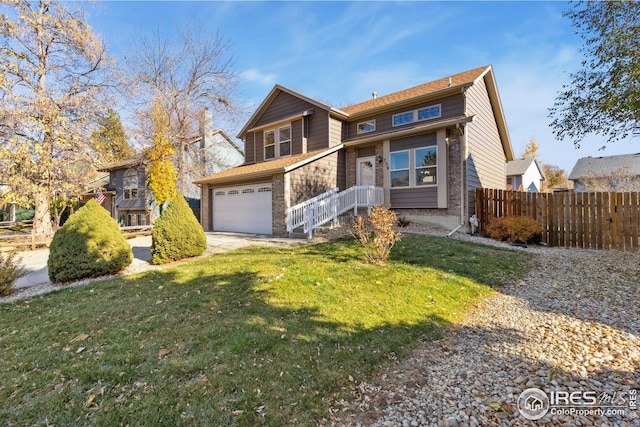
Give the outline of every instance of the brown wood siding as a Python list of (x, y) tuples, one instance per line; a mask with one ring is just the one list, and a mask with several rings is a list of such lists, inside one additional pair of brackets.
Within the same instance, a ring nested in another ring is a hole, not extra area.
[(316, 108), (313, 115), (307, 117), (308, 123), (308, 131), (307, 152), (330, 147), (329, 146), (329, 116), (328, 112)]
[(343, 156), (339, 156), (342, 151), (333, 153), (311, 163), (290, 172), (290, 193), (292, 206), (316, 196), (331, 188), (340, 187), (340, 183), (345, 178), (339, 178), (340, 170), (345, 168), (340, 166), (341, 162), (344, 164)]
[(358, 147), (357, 150), (357, 156), (358, 158), (375, 156), (375, 147), (373, 144), (372, 146), (364, 147)]
[(430, 133), (403, 138), (395, 139), (390, 141), (390, 150), (391, 152), (410, 149), (437, 145), (437, 134), (434, 132)]
[(342, 133), (343, 125), (342, 127), (343, 122), (334, 118), (329, 117), (329, 147), (331, 147), (342, 143), (343, 136)]
[(302, 114), (304, 110), (314, 109), (315, 113), (324, 113), (313, 105), (299, 98), (284, 92), (280, 92), (257, 121), (252, 127), (257, 127), (277, 122), (292, 116)]
[(437, 187), (429, 187), (427, 188), (405, 189), (392, 189), (390, 192), (390, 198), (391, 208), (438, 208), (438, 202)]
[(303, 133), (302, 135), (303, 130), (302, 125), (303, 121), (302, 119), (296, 120), (291, 123), (292, 141), (292, 155), (303, 154)]
[(474, 121), (466, 126), (467, 134), (468, 160), (467, 162), (468, 188), (470, 195), (475, 195), (475, 188), (487, 188), (506, 189), (506, 159), (488, 93), (483, 78), (467, 90), (467, 102), (468, 114), (475, 115)]
[[(383, 113), (361, 118), (349, 123), (346, 139), (352, 139), (361, 136), (370, 136), (380, 133), (409, 128), (413, 126), (426, 124), (432, 121), (456, 117), (464, 113), (464, 99), (461, 93), (440, 99), (424, 102)], [(441, 104), (441, 117), (428, 120), (425, 120), (399, 126), (392, 126), (392, 119), (393, 115), (418, 109), (434, 105)], [(372, 119), (376, 119), (376, 131), (358, 135), (357, 130), (357, 124)]]
[(246, 134), (245, 149), (245, 164), (251, 164), (255, 162), (255, 146), (254, 142), (255, 134), (254, 132), (250, 132)]
[(264, 160), (264, 150), (263, 139), (264, 135), (263, 131), (256, 131), (255, 133), (254, 131), (255, 141), (255, 161), (256, 163), (263, 162)]

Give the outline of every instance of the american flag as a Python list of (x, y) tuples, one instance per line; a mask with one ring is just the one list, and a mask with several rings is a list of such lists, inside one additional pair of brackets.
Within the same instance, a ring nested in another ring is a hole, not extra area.
[(102, 205), (106, 199), (106, 196), (100, 192), (97, 192), (95, 196), (96, 202), (100, 205)]

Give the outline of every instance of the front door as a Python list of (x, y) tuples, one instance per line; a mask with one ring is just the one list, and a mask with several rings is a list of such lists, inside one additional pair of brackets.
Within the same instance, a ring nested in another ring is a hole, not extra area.
[(357, 171), (356, 184), (360, 186), (375, 186), (375, 157), (374, 156), (370, 157), (357, 158)]

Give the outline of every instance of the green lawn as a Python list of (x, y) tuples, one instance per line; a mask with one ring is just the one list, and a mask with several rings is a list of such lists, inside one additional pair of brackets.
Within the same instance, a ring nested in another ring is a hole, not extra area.
[(437, 238), (408, 236), (393, 250), (390, 264), (381, 268), (361, 262), (361, 253), (351, 240), (289, 249), (255, 247), (217, 255), (164, 270), (67, 289), (27, 301), (0, 305), (0, 425), (243, 425), (312, 425), (328, 417), (328, 409), (335, 400), (348, 399), (352, 388), (364, 380), (370, 380), (383, 366), (403, 357), (422, 340), (436, 339), (446, 325), (457, 321), (476, 302), (509, 277), (520, 277), (523, 273), (522, 253)]

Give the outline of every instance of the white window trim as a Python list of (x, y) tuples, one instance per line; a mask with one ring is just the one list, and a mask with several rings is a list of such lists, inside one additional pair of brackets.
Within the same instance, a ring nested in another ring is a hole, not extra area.
[[(361, 134), (373, 132), (376, 130), (376, 120), (374, 119), (370, 119), (372, 120), (368, 120), (361, 122), (357, 123), (357, 134)], [(369, 124), (374, 128), (370, 130), (361, 130), (360, 125), (364, 125), (362, 124)]]
[[(139, 176), (137, 171), (133, 171), (129, 170), (123, 174), (123, 184), (122, 188), (123, 192), (123, 200), (137, 200), (139, 197)], [(125, 186), (125, 182), (130, 178), (135, 178), (135, 186)], [(134, 190), (135, 188), (136, 196), (131, 198), (131, 190)], [(129, 197), (126, 196), (127, 189), (129, 192)]]
[[(395, 169), (391, 169), (391, 162), (389, 158), (389, 175), (390, 179), (389, 182), (390, 188), (395, 189), (404, 189), (411, 188), (411, 168), (412, 154), (410, 149), (405, 150), (401, 150), (390, 152), (390, 157), (394, 154), (406, 152), (409, 154), (409, 162), (407, 168)], [(394, 187), (392, 183), (391, 177), (391, 173), (397, 171), (403, 171), (408, 169), (409, 175), (409, 186), (402, 186)]]
[[(441, 104), (436, 104), (428, 106), (419, 108), (416, 109), (395, 114), (392, 117), (392, 127), (396, 127), (406, 125), (412, 123), (425, 121), (441, 117), (442, 115), (442, 109)], [(424, 119), (418, 119), (418, 111), (423, 110), (429, 109), (438, 107), (440, 113), (436, 116), (429, 117)], [(395, 125), (395, 117), (411, 113), (413, 118), (410, 122), (403, 123)]]
[[(269, 161), (274, 160), (280, 158), (289, 157), (292, 155), (293, 147), (293, 140), (292, 127), (291, 123), (283, 126), (279, 126), (274, 128), (267, 129), (263, 131), (263, 161)], [(285, 128), (289, 128), (289, 140), (280, 141), (280, 130)], [(289, 154), (283, 155), (280, 154), (280, 144), (289, 142)], [(273, 132), (274, 136), (274, 140), (273, 144), (265, 145), (266, 138), (266, 134), (272, 132)], [(266, 156), (266, 148), (274, 145), (274, 157), (268, 158)]]
[[(419, 147), (412, 149), (413, 153), (413, 174), (414, 184), (415, 188), (420, 188), (437, 187), (438, 183), (438, 149), (437, 145), (431, 146)], [(429, 166), (421, 166), (419, 167), (415, 165), (415, 152), (422, 149), (429, 149), (434, 147), (436, 156), (436, 161), (435, 165)], [(436, 183), (434, 184), (419, 184), (415, 182), (417, 170), (420, 169), (426, 169), (431, 168), (435, 169), (435, 174), (433, 175), (435, 179)]]
[[(409, 186), (392, 187), (391, 172), (395, 171), (406, 170), (405, 168), (401, 169), (391, 169), (390, 164), (390, 158), (389, 161), (389, 185), (392, 190), (402, 190), (422, 188), (429, 188), (438, 187), (439, 179), (438, 174), (439, 164), (438, 145), (430, 145), (403, 150), (393, 151), (388, 154), (390, 156), (396, 153), (409, 152)], [(426, 148), (435, 148), (436, 152), (436, 165), (416, 168), (415, 163), (415, 151)], [(436, 184), (430, 184), (418, 185), (416, 182), (416, 173), (417, 169), (421, 169), (424, 168), (435, 168)]]

